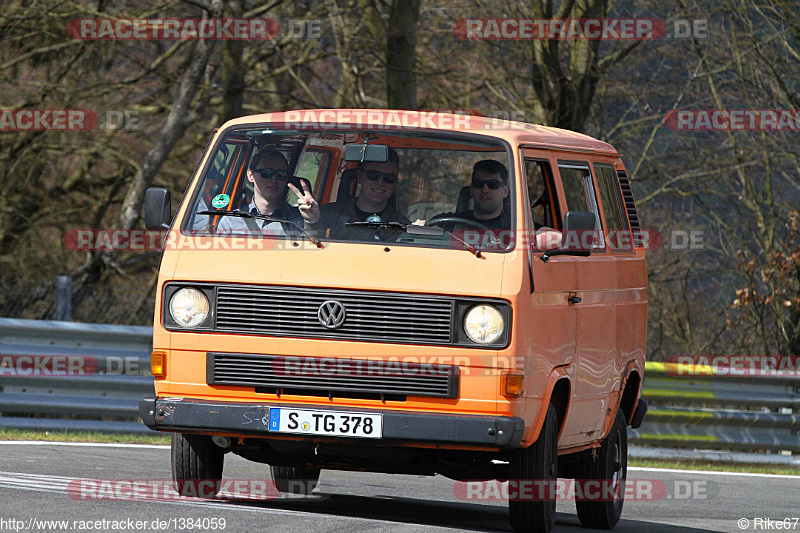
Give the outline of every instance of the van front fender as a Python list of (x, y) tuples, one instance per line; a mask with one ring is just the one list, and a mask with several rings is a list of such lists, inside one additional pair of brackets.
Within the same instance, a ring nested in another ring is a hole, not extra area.
[[(553, 391), (557, 382), (562, 379), (567, 379), (570, 383), (570, 391), (571, 389), (571, 366), (561, 366), (553, 369), (547, 379), (544, 390), (544, 394), (540, 400), (527, 399), (532, 404), (525, 407), (526, 415), (531, 414), (535, 410), (535, 417), (532, 421), (530, 426), (527, 425), (528, 421), (528, 416), (525, 417), (526, 421), (526, 429), (520, 447), (524, 448), (529, 446), (537, 440), (544, 423), (547, 412), (547, 408), (551, 402)], [(567, 399), (565, 411), (559, 414), (559, 437), (560, 432), (569, 410), (570, 403)]]

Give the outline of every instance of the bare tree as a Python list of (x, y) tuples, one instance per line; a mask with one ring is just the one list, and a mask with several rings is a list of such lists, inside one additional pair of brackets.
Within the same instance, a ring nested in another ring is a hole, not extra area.
[(386, 67), (387, 107), (394, 109), (417, 109), (416, 59), (416, 39), (420, 5), (420, 0), (393, 0), (390, 10), (386, 51)]

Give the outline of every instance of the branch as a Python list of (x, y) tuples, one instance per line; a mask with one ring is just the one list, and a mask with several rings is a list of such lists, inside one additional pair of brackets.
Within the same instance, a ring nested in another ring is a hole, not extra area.
[(5, 70), (13, 66), (34, 56), (78, 45), (82, 45), (86, 43), (83, 41), (74, 40), (60, 43), (35, 49), (31, 51), (16, 57), (13, 59), (0, 66), (0, 70)]
[[(170, 112), (161, 135), (154, 146), (146, 155), (139, 170), (136, 172), (122, 207), (122, 213), (120, 217), (120, 229), (131, 229), (138, 220), (145, 190), (150, 184), (174, 146), (183, 134), (191, 121), (191, 103), (198, 90), (211, 54), (214, 48), (215, 42), (211, 41), (206, 42), (200, 41), (196, 46), (201, 50), (194, 57), (189, 67), (184, 74), (179, 87), (178, 96)], [(218, 15), (222, 8), (219, 2), (214, 13)]]

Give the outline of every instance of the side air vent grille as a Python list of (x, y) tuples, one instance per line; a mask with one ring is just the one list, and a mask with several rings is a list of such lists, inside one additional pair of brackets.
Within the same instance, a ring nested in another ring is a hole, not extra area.
[(642, 247), (644, 246), (641, 234), (641, 228), (630, 183), (627, 174), (623, 169), (617, 172), (628, 217), (630, 223), (630, 227), (633, 237), (633, 242), (635, 247)]

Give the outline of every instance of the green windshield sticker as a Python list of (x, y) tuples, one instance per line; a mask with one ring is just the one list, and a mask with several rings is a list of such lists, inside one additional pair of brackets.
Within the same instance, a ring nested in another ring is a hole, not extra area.
[(226, 194), (219, 194), (213, 198), (211, 203), (214, 208), (223, 208), (228, 205), (230, 201), (230, 197)]

